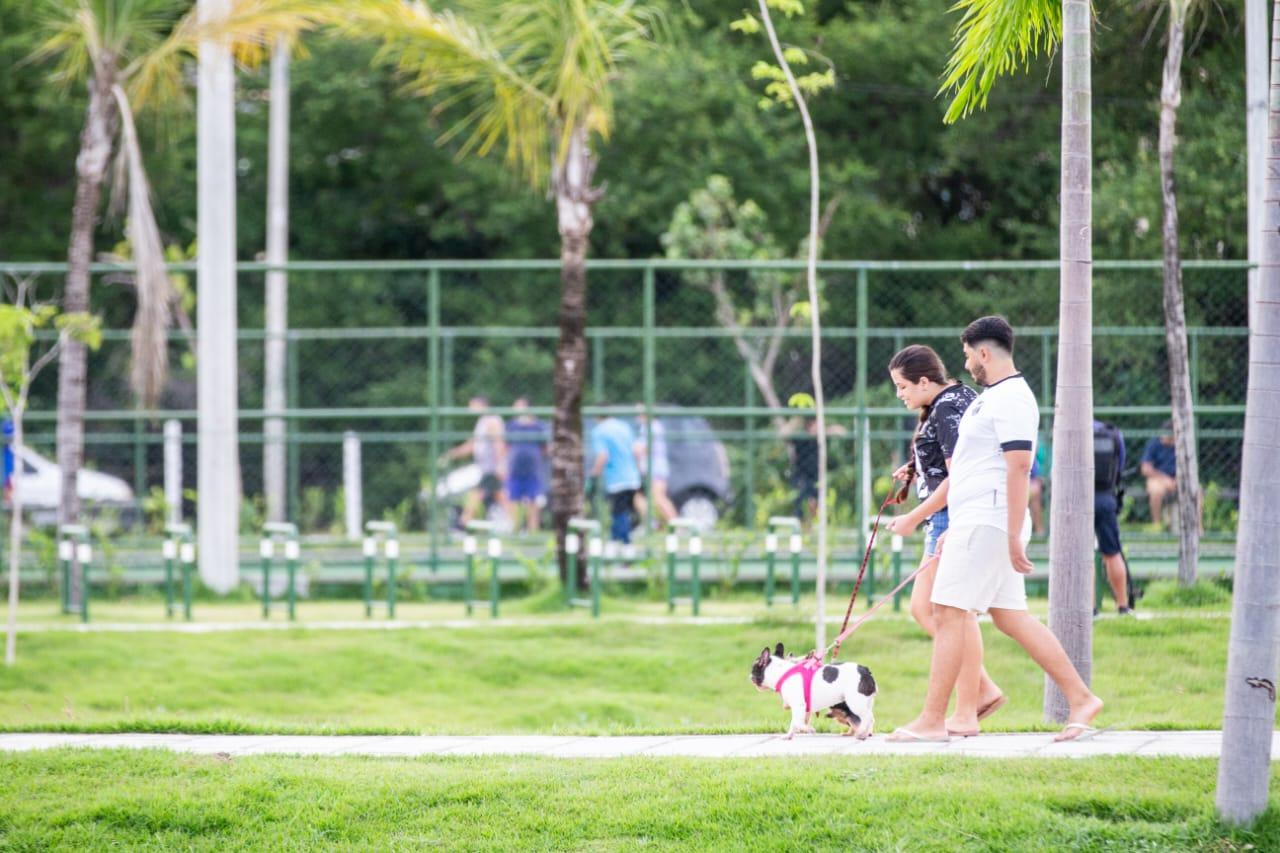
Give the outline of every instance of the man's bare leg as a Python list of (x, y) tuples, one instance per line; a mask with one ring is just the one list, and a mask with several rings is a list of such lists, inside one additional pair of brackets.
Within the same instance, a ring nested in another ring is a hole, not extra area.
[[(1089, 725), (1103, 707), (1103, 701), (1092, 693), (1082, 679), (1054, 634), (1044, 625), (1024, 610), (993, 609), (989, 611), (997, 628), (1016, 641), (1055, 682), (1066, 698), (1070, 707), (1068, 724)], [(1073, 739), (1083, 732), (1082, 728), (1066, 729), (1058, 739), (1063, 740)]]

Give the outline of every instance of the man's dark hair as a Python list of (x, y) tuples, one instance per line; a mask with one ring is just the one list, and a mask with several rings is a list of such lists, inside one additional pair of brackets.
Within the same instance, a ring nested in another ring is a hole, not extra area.
[(1014, 350), (1014, 330), (1003, 316), (993, 315), (979, 318), (970, 323), (961, 334), (961, 341), (972, 348), (977, 346), (980, 342), (989, 341), (998, 345), (1012, 355)]

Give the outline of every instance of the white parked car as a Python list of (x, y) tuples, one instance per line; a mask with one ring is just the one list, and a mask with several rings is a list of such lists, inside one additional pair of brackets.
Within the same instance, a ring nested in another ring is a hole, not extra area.
[[(20, 495), (24, 509), (36, 525), (47, 525), (56, 523), (61, 484), (61, 473), (58, 465), (37, 453), (29, 447), (24, 447), (16, 452), (13, 487)], [(82, 468), (77, 479), (77, 492), (86, 511), (117, 510), (126, 521), (137, 513), (134, 493), (130, 486), (119, 477)]]

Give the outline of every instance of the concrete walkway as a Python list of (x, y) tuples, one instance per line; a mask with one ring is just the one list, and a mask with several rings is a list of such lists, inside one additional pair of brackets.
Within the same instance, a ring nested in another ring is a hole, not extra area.
[[(37, 750), (65, 747), (93, 749), (165, 749), (173, 752), (231, 757), (270, 754), (285, 755), (428, 756), (529, 755), (563, 758), (666, 757), (731, 758), (809, 756), (948, 755), (999, 758), (1077, 758), (1104, 756), (1215, 758), (1221, 753), (1221, 731), (1104, 731), (1088, 739), (1054, 744), (1051, 734), (989, 734), (942, 743), (889, 743), (880, 734), (864, 742), (832, 734), (800, 736), (789, 741), (778, 735), (719, 735), (591, 737), (563, 736), (345, 736), (129, 734), (0, 734), (0, 752)], [(1275, 733), (1272, 745), (1272, 759), (1280, 759), (1280, 734)]]

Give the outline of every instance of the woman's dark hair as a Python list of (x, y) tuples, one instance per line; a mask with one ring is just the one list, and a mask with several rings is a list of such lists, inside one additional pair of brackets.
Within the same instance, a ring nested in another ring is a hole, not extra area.
[[(888, 366), (889, 371), (898, 371), (907, 382), (915, 383), (923, 378), (940, 385), (949, 386), (955, 381), (949, 376), (941, 359), (931, 347), (917, 344), (908, 346), (897, 352), (891, 359)], [(895, 500), (900, 503), (905, 499), (916, 474), (914, 465), (915, 445), (920, 429), (927, 420), (932, 407), (930, 403), (921, 407), (918, 424), (912, 438), (909, 453), (913, 462), (909, 476), (897, 493)]]

